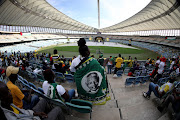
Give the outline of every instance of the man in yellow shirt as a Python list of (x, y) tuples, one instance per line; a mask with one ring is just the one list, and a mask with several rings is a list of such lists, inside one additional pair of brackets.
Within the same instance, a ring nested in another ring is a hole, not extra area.
[(42, 99), (38, 102), (38, 103), (32, 110), (28, 110), (20, 109), (12, 103), (13, 103), (13, 97), (10, 91), (6, 85), (6, 84), (1, 81), (0, 82), (0, 99), (1, 103), (0, 110), (0, 119), (3, 120), (17, 120), (26, 119), (31, 120), (29, 119), (35, 120), (39, 120), (43, 119), (50, 120), (65, 120), (65, 118), (63, 114), (62, 110), (59, 106), (53, 107), (54, 106), (47, 101), (48, 100)]
[(169, 77), (169, 81), (161, 86), (157, 85), (159, 84), (154, 84), (152, 81), (149, 85), (149, 89), (148, 92), (143, 92), (143, 96), (148, 99), (150, 99), (151, 93), (152, 92), (154, 92), (154, 95), (159, 98), (161, 98), (164, 94), (173, 89), (173, 83), (175, 80), (176, 76), (175, 72), (172, 72)]
[(116, 73), (119, 69), (120, 71), (121, 65), (123, 62), (123, 58), (122, 60), (121, 55), (120, 53), (118, 58), (116, 58), (115, 64), (116, 62), (114, 74), (116, 74)]
[(13, 104), (14, 104), (18, 107), (22, 109), (22, 108), (25, 109), (31, 109), (38, 103), (39, 99), (37, 95), (31, 96), (31, 92), (32, 94), (33, 90), (23, 90), (21, 91), (15, 84), (16, 79), (17, 81), (17, 73), (19, 72), (19, 68), (18, 67), (8, 66), (6, 70), (6, 75), (9, 79), (8, 83), (7, 81), (7, 86), (9, 89), (12, 95), (13, 99)]

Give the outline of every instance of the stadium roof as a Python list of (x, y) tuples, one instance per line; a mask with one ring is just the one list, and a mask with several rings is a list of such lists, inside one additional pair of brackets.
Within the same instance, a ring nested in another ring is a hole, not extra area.
[(99, 30), (102, 32), (123, 32), (138, 31), (155, 30), (159, 30), (176, 29), (180, 29), (180, 1), (178, 0), (152, 0), (146, 7), (136, 14), (128, 19), (124, 21), (119, 23), (112, 26), (101, 29)]
[(97, 31), (95, 28), (88, 26), (73, 19), (64, 14), (56, 9), (52, 6), (45, 0), (1, 0), (0, 3), (0, 24), (4, 25), (23, 26), (32, 26), (41, 27), (54, 28), (67, 30), (82, 31), (88, 31), (90, 32)]
[[(52, 6), (45, 0), (0, 0), (0, 25), (23, 26), (43, 27), (48, 28), (54, 28), (66, 30), (82, 31), (93, 32), (97, 32), (98, 30), (97, 29), (79, 22), (69, 17), (56, 9)], [(105, 32), (126, 32), (135, 31), (156, 30), (179, 29), (180, 29), (180, 4), (179, 0), (152, 0), (145, 8), (133, 16), (126, 20), (112, 26), (101, 29), (98, 31)]]

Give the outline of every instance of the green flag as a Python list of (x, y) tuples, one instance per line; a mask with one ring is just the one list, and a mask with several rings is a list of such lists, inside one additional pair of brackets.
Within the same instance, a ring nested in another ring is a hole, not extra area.
[(85, 62), (78, 67), (74, 76), (75, 78), (77, 89), (78, 94), (80, 98), (85, 100), (90, 101), (95, 105), (102, 105), (106, 103), (106, 101), (110, 99), (107, 94), (109, 93), (107, 86), (106, 76), (104, 70), (104, 68), (93, 58), (89, 57)]

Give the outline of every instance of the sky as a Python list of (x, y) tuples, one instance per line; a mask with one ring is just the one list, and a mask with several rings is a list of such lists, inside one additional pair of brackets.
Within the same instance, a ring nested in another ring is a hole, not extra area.
[[(132, 16), (141, 10), (147, 5), (148, 5), (151, 0), (100, 0), (100, 28), (103, 28), (108, 27), (123, 21)], [(97, 4), (97, 0), (47, 0), (47, 2), (48, 2), (57, 9), (68, 16), (80, 22), (93, 27), (98, 28), (98, 15)]]

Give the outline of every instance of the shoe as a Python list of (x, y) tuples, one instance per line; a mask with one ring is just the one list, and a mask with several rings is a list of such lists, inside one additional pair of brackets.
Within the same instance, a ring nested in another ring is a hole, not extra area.
[(114, 73), (113, 78), (117, 78), (117, 75), (115, 74)]
[(149, 100), (150, 99), (150, 95), (149, 97), (146, 92), (143, 92), (143, 96)]
[(147, 94), (144, 92), (143, 91), (143, 95), (146, 99), (147, 98)]
[(164, 108), (160, 106), (158, 106), (157, 109), (162, 113)]

